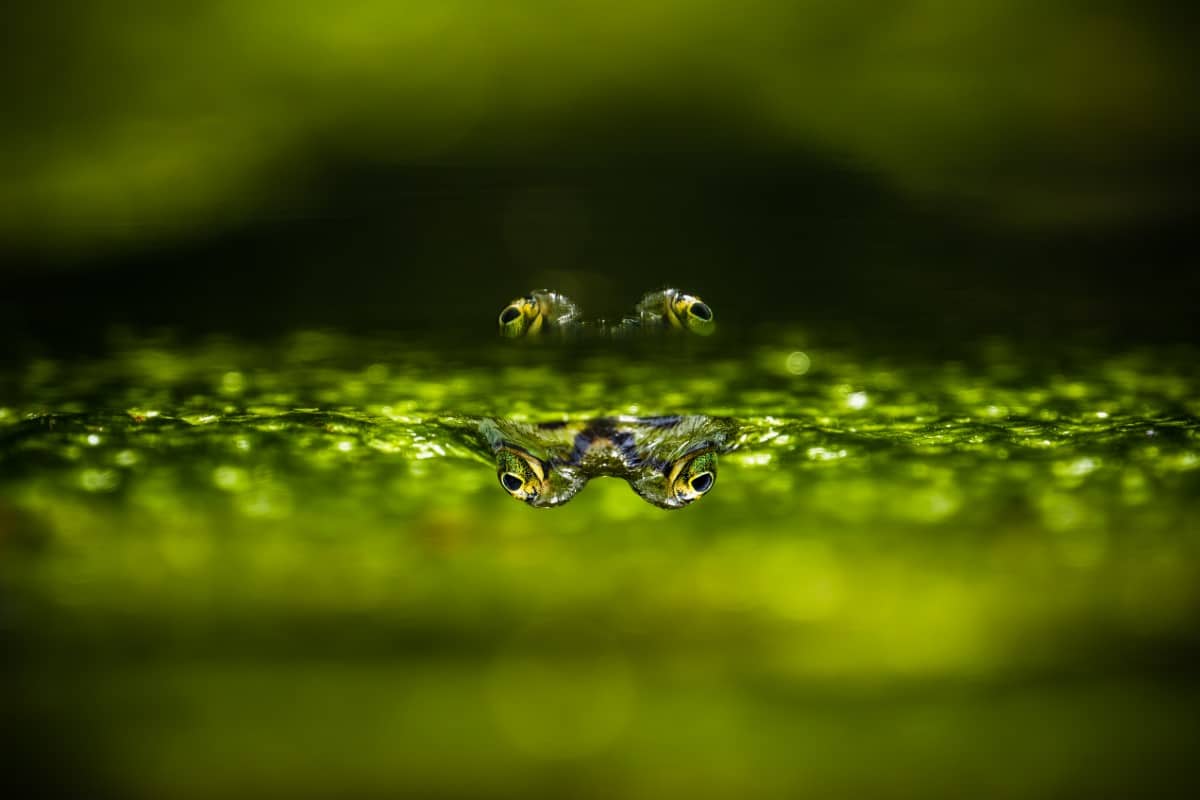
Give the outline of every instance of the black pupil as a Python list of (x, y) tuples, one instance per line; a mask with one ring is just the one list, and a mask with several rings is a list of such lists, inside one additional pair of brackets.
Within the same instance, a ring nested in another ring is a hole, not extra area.
[(510, 306), (503, 311), (500, 319), (501, 323), (506, 324), (512, 322), (520, 316), (520, 312), (516, 307)]
[(692, 314), (702, 320), (708, 321), (712, 319), (712, 313), (710, 308), (705, 304), (701, 302), (696, 302), (691, 308)]
[(523, 484), (522, 480), (517, 476), (511, 473), (506, 473), (501, 477), (501, 481), (506, 490), (511, 492), (515, 492), (522, 488)]
[(691, 485), (694, 491), (701, 493), (706, 492), (711, 486), (713, 482), (713, 476), (709, 473), (703, 473), (692, 480)]

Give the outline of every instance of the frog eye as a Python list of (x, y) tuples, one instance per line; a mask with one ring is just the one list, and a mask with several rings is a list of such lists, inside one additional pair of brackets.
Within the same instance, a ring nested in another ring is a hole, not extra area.
[(510, 338), (515, 338), (536, 333), (541, 329), (541, 307), (536, 298), (529, 296), (516, 299), (503, 309), (499, 316), (498, 321), (501, 335)]
[(673, 463), (667, 475), (670, 496), (677, 505), (685, 505), (694, 501), (711, 490), (715, 483), (717, 468), (717, 455), (715, 451), (707, 449), (684, 457)]
[(510, 338), (520, 337), (525, 333), (526, 321), (521, 301), (515, 301), (501, 311), (498, 319), (501, 335)]
[(715, 329), (714, 315), (711, 307), (695, 296), (681, 293), (676, 298), (674, 304), (674, 311), (682, 325), (692, 332), (704, 336), (710, 335)]
[(715, 476), (710, 472), (703, 472), (690, 478), (689, 485), (694, 492), (698, 495), (702, 495), (711, 489), (715, 481)]
[(516, 447), (506, 446), (497, 452), (497, 476), (502, 488), (513, 497), (524, 502), (534, 502), (546, 487), (546, 474), (544, 465), (532, 455)]

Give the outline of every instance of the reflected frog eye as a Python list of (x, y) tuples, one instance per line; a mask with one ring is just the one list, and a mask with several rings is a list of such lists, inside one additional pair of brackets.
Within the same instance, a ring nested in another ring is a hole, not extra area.
[(710, 335), (715, 329), (714, 315), (711, 307), (695, 296), (681, 293), (675, 298), (673, 310), (680, 323), (691, 332), (705, 336)]
[(711, 488), (715, 480), (714, 474), (708, 472), (703, 472), (693, 477), (689, 480), (689, 484), (693, 491), (699, 494), (703, 494)]
[(541, 462), (530, 454), (516, 448), (505, 446), (497, 452), (497, 477), (503, 489), (515, 498), (527, 502), (534, 500), (540, 495), (545, 487), (545, 470)]
[(711, 449), (685, 456), (674, 463), (668, 473), (668, 478), (671, 495), (678, 504), (685, 504), (692, 502), (710, 491), (715, 483), (717, 464), (717, 453)]

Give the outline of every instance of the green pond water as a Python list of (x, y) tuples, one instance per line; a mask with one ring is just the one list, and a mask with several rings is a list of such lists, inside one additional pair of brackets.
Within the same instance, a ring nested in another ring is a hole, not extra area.
[[(1186, 785), (1200, 736), (1200, 626), (1200, 379), (1196, 350), (984, 341), (944, 353), (823, 340), (809, 331), (781, 327), (740, 336), (625, 343), (453, 342), (298, 332), (267, 342), (114, 336), (94, 358), (19, 358), (0, 368), (0, 638), (14, 769), (52, 787), (103, 796), (493, 796), (497, 797), (922, 796), (1110, 796)], [(494, 457), (472, 432), (483, 418), (514, 424), (705, 414), (737, 424), (711, 492), (670, 512), (642, 500), (623, 479), (596, 477), (566, 505), (538, 510), (515, 500), (498, 484)]]

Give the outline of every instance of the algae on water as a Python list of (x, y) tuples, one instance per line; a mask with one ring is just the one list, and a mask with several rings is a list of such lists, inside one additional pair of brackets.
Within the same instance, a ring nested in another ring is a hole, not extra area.
[[(259, 780), (309, 796), (400, 784), (424, 791), (503, 796), (543, 780), (553, 795), (556, 764), (597, 770), (597, 786), (662, 794), (751, 793), (767, 774), (785, 791), (813, 782), (839, 791), (940, 793), (923, 771), (954, 753), (961, 780), (1002, 787), (1020, 770), (1022, 788), (1131, 786), (1152, 751), (1169, 779), (1179, 747), (1197, 734), (1195, 692), (1164, 677), (1195, 650), (1200, 598), (1200, 410), (1194, 352), (1061, 352), (1052, 364), (995, 342), (956, 364), (824, 346), (801, 330), (781, 329), (735, 346), (707, 340), (684, 355), (659, 349), (460, 348), (307, 332), (270, 343), (130, 341), (91, 361), (32, 361), (6, 374), (0, 408), (0, 582), (13, 718), (59, 731), (54, 753), (102, 768), (119, 791), (177, 798), (239, 791)], [(513, 501), (498, 482), (493, 455), (463, 431), (481, 417), (536, 423), (694, 413), (737, 420), (737, 439), (721, 458), (720, 480), (702, 500), (670, 514), (642, 501), (619, 480), (597, 478), (567, 506), (542, 512)], [(1137, 719), (1140, 750), (1115, 746), (1115, 735)]]

